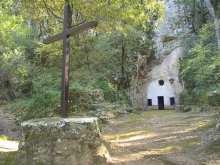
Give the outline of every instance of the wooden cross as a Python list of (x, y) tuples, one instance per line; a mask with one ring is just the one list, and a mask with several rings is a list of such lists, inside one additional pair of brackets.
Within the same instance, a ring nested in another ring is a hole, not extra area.
[(59, 40), (63, 39), (63, 46), (62, 65), (62, 75), (61, 94), (61, 117), (66, 118), (68, 117), (68, 101), (69, 81), (69, 63), (70, 37), (71, 36), (75, 35), (95, 27), (98, 25), (98, 22), (94, 21), (89, 22), (78, 26), (76, 27), (71, 28), (71, 8), (68, 2), (67, 2), (64, 8), (64, 21), (63, 32), (48, 38), (44, 40), (43, 41), (44, 44), (49, 44)]

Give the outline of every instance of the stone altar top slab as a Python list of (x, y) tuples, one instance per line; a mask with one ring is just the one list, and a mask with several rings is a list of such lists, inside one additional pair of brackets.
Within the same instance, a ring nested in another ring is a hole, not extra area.
[(81, 122), (81, 124), (86, 123), (92, 123), (98, 120), (98, 118), (94, 117), (87, 117), (81, 118), (83, 117), (67, 118), (53, 117), (51, 118), (46, 118), (34, 119), (26, 121), (22, 123), (21, 122), (21, 126), (32, 125), (32, 126), (41, 125), (62, 125), (62, 123), (76, 123), (80, 124)]

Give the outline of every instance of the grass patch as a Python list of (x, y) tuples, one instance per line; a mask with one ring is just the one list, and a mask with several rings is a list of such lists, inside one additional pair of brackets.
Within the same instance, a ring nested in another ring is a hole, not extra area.
[(166, 127), (179, 126), (188, 126), (186, 125), (190, 126), (189, 129), (189, 131), (203, 131), (209, 128), (211, 128), (215, 126), (216, 124), (216, 122), (214, 118), (212, 119), (206, 120), (202, 119), (205, 117), (197, 116), (190, 116), (185, 118), (184, 118), (173, 121), (169, 122), (171, 123), (166, 124)]
[(140, 114), (131, 113), (127, 115), (128, 119), (128, 120), (125, 121), (127, 122), (123, 122), (119, 124), (117, 124), (113, 126), (116, 130), (129, 127), (132, 128), (133, 128), (137, 126), (143, 121), (151, 119), (153, 117), (162, 117), (170, 115), (175, 113), (175, 111), (171, 110), (165, 110), (161, 111), (157, 110), (148, 110), (150, 111), (145, 111)]
[(16, 141), (10, 141), (9, 138), (3, 135), (4, 136), (0, 136), (0, 165), (12, 165), (14, 164), (14, 160), (16, 156), (17, 152), (17, 149), (13, 149), (18, 145), (18, 142)]
[(107, 141), (111, 141), (126, 140), (133, 139), (142, 137), (146, 137), (149, 132), (150, 134), (151, 130), (152, 129), (146, 129), (148, 130), (144, 130), (134, 131), (128, 132), (121, 134), (115, 135), (111, 135), (105, 136), (105, 138)]
[(10, 111), (17, 116), (19, 116), (19, 117), (23, 115), (25, 112), (25, 110), (30, 101), (29, 99), (17, 99), (15, 100), (14, 100), (10, 102), (5, 106), (4, 107), (4, 111)]
[[(142, 130), (138, 130), (141, 129), (137, 127), (143, 122), (143, 121), (151, 119), (153, 117), (162, 117), (173, 114), (176, 112), (172, 110), (165, 110), (161, 111), (157, 110), (151, 110), (149, 111), (145, 111), (140, 114), (131, 113), (127, 115), (128, 119), (128, 120), (121, 122), (123, 123), (116, 124), (111, 126), (116, 132), (120, 132), (120, 134), (118, 134), (119, 138), (123, 140), (128, 140), (126, 139), (132, 138), (132, 139), (139, 136), (148, 136), (146, 135), (152, 131), (152, 129), (148, 127)], [(116, 134), (114, 135), (105, 136), (106, 140), (115, 140)], [(124, 128), (129, 128), (129, 132), (125, 132), (123, 133)]]
[(165, 165), (179, 165), (168, 160), (160, 158), (160, 159), (164, 164)]
[(17, 153), (17, 151), (13, 152), (1, 153), (0, 151), (0, 165), (13, 165), (14, 163), (15, 158)]
[(211, 153), (219, 153), (220, 151), (220, 139), (217, 140), (211, 143), (207, 149), (205, 150)]
[(192, 138), (184, 139), (183, 139), (181, 143), (174, 144), (166, 146), (163, 148), (156, 150), (158, 153), (159, 154), (164, 154), (176, 152), (180, 152), (185, 149), (187, 150), (187, 149), (191, 148), (196, 147), (201, 140), (199, 137), (190, 137)]
[(173, 110), (149, 110), (145, 111), (140, 114), (136, 114), (132, 113), (128, 114), (129, 119), (134, 120), (148, 120), (152, 118), (153, 117), (162, 117), (170, 115), (175, 113), (175, 111)]
[[(173, 110), (149, 110), (145, 111), (138, 116), (144, 117), (145, 119), (149, 119), (155, 116), (158, 117), (162, 117), (170, 115), (175, 113), (175, 111)], [(129, 116), (133, 114), (129, 114), (128, 116)], [(137, 115), (135, 115), (137, 116), (139, 115)]]
[(179, 118), (176, 120), (172, 121), (167, 124), (166, 123), (166, 127), (179, 126), (185, 126), (190, 125), (191, 122), (191, 124), (199, 121), (203, 118), (202, 117), (192, 116), (188, 116), (190, 117)]
[(186, 148), (192, 148), (197, 146), (200, 141), (201, 143), (201, 139), (198, 137), (191, 137), (193, 138), (189, 138), (183, 142), (183, 147)]
[(139, 118), (135, 120), (131, 120), (120, 123), (112, 126), (112, 129), (113, 127), (116, 131), (120, 131), (124, 129), (122, 128), (134, 128), (140, 124), (140, 122), (144, 120), (143, 118)]
[(212, 128), (215, 126), (216, 122), (213, 120), (203, 120), (205, 121), (201, 121), (197, 123), (196, 124), (194, 130), (197, 131), (204, 131), (205, 129)]
[(181, 152), (183, 147), (180, 145), (176, 144), (174, 145), (170, 145), (160, 149), (159, 149), (155, 151), (159, 154), (165, 154), (175, 152)]
[(197, 121), (203, 118), (204, 117), (198, 116), (187, 116), (189, 117), (185, 117), (179, 120), (182, 121), (186, 121), (190, 122)]

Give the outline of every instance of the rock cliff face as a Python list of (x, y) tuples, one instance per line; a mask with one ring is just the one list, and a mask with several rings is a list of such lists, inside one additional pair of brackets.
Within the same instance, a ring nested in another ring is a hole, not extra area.
[(179, 75), (178, 59), (182, 56), (183, 53), (180, 46), (181, 38), (191, 32), (190, 25), (184, 22), (182, 22), (181, 28), (175, 26), (174, 20), (181, 16), (185, 16), (180, 6), (176, 6), (173, 0), (164, 0), (163, 3), (165, 9), (165, 13), (163, 21), (158, 22), (158, 26), (155, 30), (155, 35), (153, 39), (154, 43), (153, 48), (155, 51), (155, 60), (150, 62), (146, 62), (148, 58), (140, 57), (138, 71), (138, 75), (134, 81), (132, 89), (133, 93), (133, 101), (134, 105), (142, 106), (142, 109), (173, 109), (175, 104), (180, 104), (180, 94), (184, 87)]

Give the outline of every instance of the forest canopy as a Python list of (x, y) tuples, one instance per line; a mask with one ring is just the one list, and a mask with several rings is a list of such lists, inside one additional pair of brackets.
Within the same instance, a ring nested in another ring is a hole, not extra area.
[[(129, 93), (130, 83), (134, 77), (137, 69), (134, 64), (139, 54), (148, 56), (152, 56), (151, 41), (155, 25), (155, 21), (163, 17), (163, 10), (162, 3), (154, 0), (144, 0), (138, 1), (132, 0), (114, 1), (92, 0), (79, 1), (73, 0), (68, 2), (72, 8), (72, 26), (76, 26), (83, 23), (93, 20), (98, 21), (99, 25), (95, 30), (83, 33), (71, 38), (70, 59), (70, 93), (78, 90), (82, 92), (91, 91), (98, 88), (104, 91), (104, 98), (108, 101), (118, 101), (122, 104), (127, 104), (127, 97)], [(1, 31), (1, 38), (7, 40), (2, 46), (0, 59), (2, 64), (0, 73), (3, 94), (1, 98), (6, 97), (8, 101), (16, 99), (28, 100), (22, 111), (26, 114), (25, 118), (40, 117), (48, 116), (60, 103), (61, 66), (62, 42), (58, 42), (47, 45), (41, 44), (44, 38), (61, 32), (63, 27), (63, 9), (66, 1), (61, 0), (27, 0), (14, 0), (6, 1), (0, 2), (1, 12), (1, 24), (3, 31)]]

